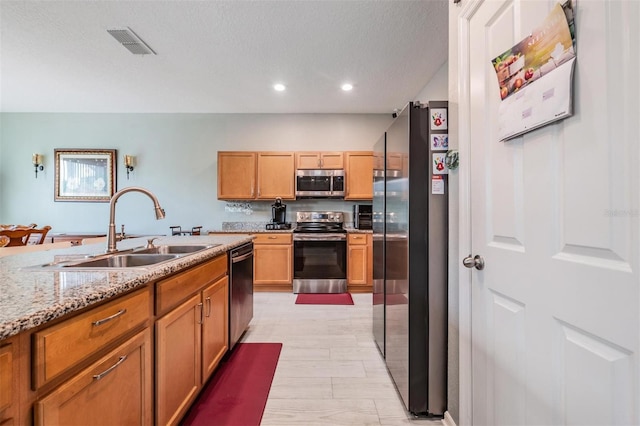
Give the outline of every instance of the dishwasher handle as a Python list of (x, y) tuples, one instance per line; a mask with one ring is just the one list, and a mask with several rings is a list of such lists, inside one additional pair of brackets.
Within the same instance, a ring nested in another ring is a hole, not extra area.
[(233, 257), (233, 254), (232, 257), (232, 263), (237, 263), (245, 260), (253, 256), (253, 252), (249, 252), (249, 253), (239, 256)]
[(230, 252), (231, 260), (232, 263), (237, 263), (247, 259), (253, 256), (253, 243), (249, 243), (235, 249)]

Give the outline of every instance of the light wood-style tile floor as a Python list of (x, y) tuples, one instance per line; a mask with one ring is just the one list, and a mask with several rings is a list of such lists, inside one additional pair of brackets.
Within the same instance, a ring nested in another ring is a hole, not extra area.
[(372, 332), (372, 294), (353, 294), (354, 305), (345, 306), (329, 305), (295, 305), (296, 294), (287, 293), (254, 293), (254, 317), (242, 340), (244, 342), (281, 342), (283, 346), (262, 420), (262, 425), (378, 425), (443, 425), (440, 420), (410, 419), (406, 412), (373, 339)]

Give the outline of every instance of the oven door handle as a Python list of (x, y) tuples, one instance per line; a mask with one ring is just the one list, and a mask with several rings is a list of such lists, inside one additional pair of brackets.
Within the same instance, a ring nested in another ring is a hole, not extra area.
[(293, 234), (293, 241), (346, 241), (346, 234), (325, 234), (319, 233), (317, 234)]

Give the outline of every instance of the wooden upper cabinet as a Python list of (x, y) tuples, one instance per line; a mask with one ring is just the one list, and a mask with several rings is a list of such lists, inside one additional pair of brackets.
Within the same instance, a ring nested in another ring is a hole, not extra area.
[(275, 199), (277, 196), (283, 199), (295, 199), (295, 161), (293, 152), (257, 152), (257, 199)]
[(342, 152), (296, 152), (296, 169), (344, 169), (344, 156)]
[(240, 200), (255, 199), (257, 191), (256, 180), (256, 174), (257, 154), (254, 152), (218, 152), (218, 199)]
[(345, 156), (346, 194), (345, 195), (345, 200), (373, 200), (373, 152), (347, 152)]

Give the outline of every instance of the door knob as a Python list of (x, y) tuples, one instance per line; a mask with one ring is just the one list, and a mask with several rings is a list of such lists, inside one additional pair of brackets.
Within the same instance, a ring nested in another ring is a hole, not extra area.
[(478, 270), (483, 270), (485, 265), (484, 260), (480, 255), (475, 255), (473, 258), (471, 254), (469, 255), (463, 259), (463, 265), (468, 268), (474, 268), (474, 267)]

